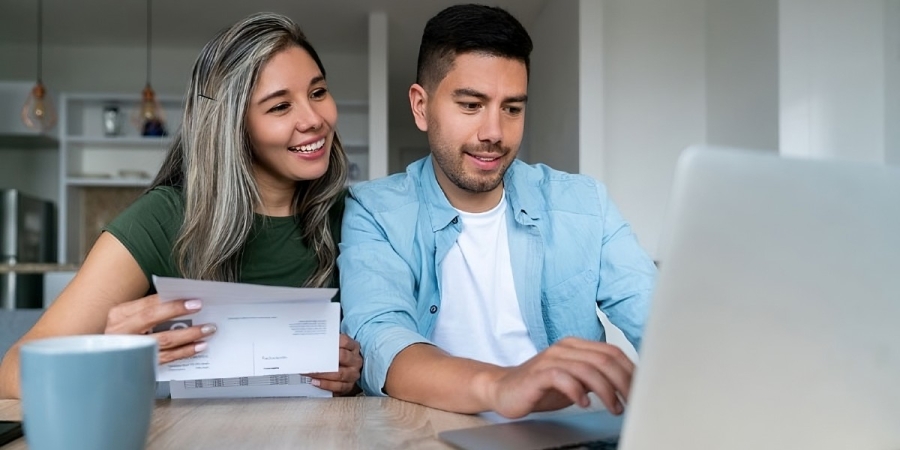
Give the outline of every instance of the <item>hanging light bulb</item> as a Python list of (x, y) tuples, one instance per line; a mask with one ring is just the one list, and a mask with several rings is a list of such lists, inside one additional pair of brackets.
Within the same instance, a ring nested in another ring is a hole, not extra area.
[(140, 107), (138, 111), (139, 116), (140, 130), (143, 136), (167, 136), (163, 111), (149, 82), (148, 82), (142, 92), (142, 99)]
[(38, 0), (37, 17), (37, 81), (35, 85), (32, 89), (22, 109), (21, 115), (23, 122), (28, 128), (46, 131), (50, 129), (55, 125), (57, 118), (56, 112), (49, 98), (45, 87), (42, 82), (42, 0)]
[(147, 0), (147, 17), (146, 64), (147, 72), (146, 76), (147, 82), (142, 92), (141, 103), (133, 120), (143, 136), (166, 136), (167, 134), (163, 110), (157, 99), (150, 82), (151, 66), (151, 37), (152, 23), (151, 0)]

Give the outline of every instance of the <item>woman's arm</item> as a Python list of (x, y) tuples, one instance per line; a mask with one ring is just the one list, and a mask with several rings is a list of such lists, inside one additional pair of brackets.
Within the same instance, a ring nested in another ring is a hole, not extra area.
[[(144, 297), (149, 289), (149, 283), (137, 262), (130, 252), (111, 234), (104, 232), (100, 236), (74, 278), (38, 321), (7, 353), (0, 364), (0, 398), (17, 398), (19, 394), (19, 347), (23, 342), (46, 337), (83, 334), (138, 334), (149, 330), (157, 324), (175, 317), (196, 312), (200, 306), (186, 301), (160, 303), (156, 296)], [(194, 342), (215, 331), (215, 327), (199, 325), (187, 329), (154, 334), (160, 342), (160, 359), (176, 359), (186, 357), (204, 349)]]

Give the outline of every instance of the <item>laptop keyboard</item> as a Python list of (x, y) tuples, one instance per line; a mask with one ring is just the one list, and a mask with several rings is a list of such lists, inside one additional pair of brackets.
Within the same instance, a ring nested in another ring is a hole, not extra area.
[(549, 448), (544, 450), (616, 450), (618, 446), (618, 441), (602, 440), (598, 440), (596, 441), (585, 442), (573, 444), (569, 444), (562, 446)]

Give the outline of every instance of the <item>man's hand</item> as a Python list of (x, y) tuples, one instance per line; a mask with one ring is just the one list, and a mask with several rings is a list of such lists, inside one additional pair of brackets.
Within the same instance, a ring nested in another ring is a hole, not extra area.
[(306, 374), (313, 379), (313, 385), (325, 390), (331, 391), (338, 395), (345, 395), (352, 392), (360, 376), (363, 361), (361, 356), (359, 343), (345, 334), (341, 334), (339, 346), (339, 371), (332, 373), (320, 373)]
[(147, 334), (157, 339), (159, 348), (159, 364), (164, 364), (176, 360), (189, 357), (204, 350), (207, 344), (201, 340), (216, 331), (216, 326), (212, 324), (197, 325), (181, 329), (152, 333), (152, 328), (159, 324), (172, 319), (199, 311), (202, 306), (200, 300), (181, 300), (164, 302), (160, 301), (158, 295), (152, 295), (139, 299), (122, 303), (112, 308), (108, 313), (105, 334)]
[(622, 413), (629, 394), (634, 365), (620, 349), (612, 345), (574, 338), (566, 338), (517, 367), (506, 368), (494, 375), (486, 385), (485, 396), (491, 409), (508, 418), (518, 418), (535, 411), (555, 410), (574, 404), (587, 407), (590, 403), (587, 393), (593, 392), (601, 399), (608, 410), (616, 415)]

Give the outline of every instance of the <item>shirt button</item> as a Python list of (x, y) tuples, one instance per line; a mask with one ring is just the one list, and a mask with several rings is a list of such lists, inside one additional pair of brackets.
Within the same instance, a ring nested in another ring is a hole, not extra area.
[(458, 217), (454, 217), (451, 222), (451, 223), (456, 224), (458, 223)]
[(433, 314), (435, 314), (437, 312), (438, 308), (436, 305), (432, 305), (430, 308), (430, 312)]

